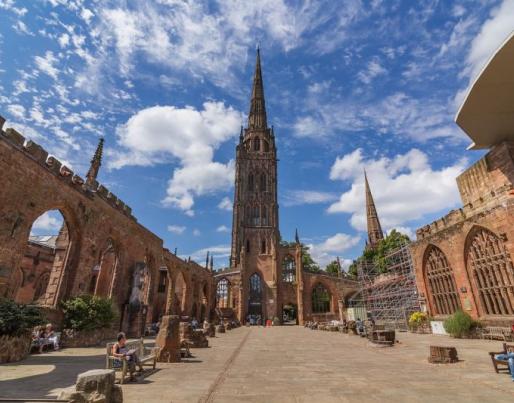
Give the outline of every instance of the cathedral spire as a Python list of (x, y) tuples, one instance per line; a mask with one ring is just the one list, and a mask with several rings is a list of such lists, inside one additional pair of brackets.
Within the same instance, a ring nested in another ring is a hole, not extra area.
[(253, 84), (250, 110), (248, 120), (248, 129), (267, 129), (267, 122), (262, 75), (260, 56), (260, 49), (257, 47), (256, 63)]
[(91, 165), (88, 172), (86, 176), (86, 184), (93, 185), (97, 178), (101, 164), (102, 157), (103, 151), (104, 137), (100, 138), (100, 139), (94, 155), (91, 161)]
[(368, 235), (367, 248), (374, 249), (380, 240), (384, 239), (383, 233), (376, 209), (372, 194), (370, 188), (365, 170), (364, 170), (366, 201), (367, 227)]

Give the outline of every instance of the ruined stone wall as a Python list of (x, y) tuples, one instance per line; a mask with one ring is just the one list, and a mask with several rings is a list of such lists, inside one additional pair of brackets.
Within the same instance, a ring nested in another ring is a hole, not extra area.
[[(60, 263), (53, 266), (44, 302), (46, 306), (58, 307), (60, 300), (89, 291), (89, 287), (107, 248), (112, 249), (116, 257), (108, 275), (100, 281), (108, 283), (95, 286), (113, 299), (121, 314), (121, 328), (130, 329), (126, 322), (146, 311), (138, 320), (150, 322), (157, 304), (162, 304), (162, 299), (157, 298), (158, 291), (159, 267), (167, 267), (172, 278), (179, 269), (185, 273), (188, 291), (192, 286), (192, 277), (196, 272), (198, 280), (207, 281), (212, 288), (212, 276), (208, 270), (185, 262), (163, 249), (162, 240), (137, 222), (128, 206), (102, 185), (95, 183), (93, 187), (85, 186), (84, 180), (67, 168), (32, 141), (27, 141), (16, 131), (8, 128), (5, 132), (0, 130), (0, 185), (2, 189), (0, 196), (0, 296), (15, 297), (16, 287), (21, 271), (32, 224), (40, 215), (50, 210), (59, 210), (63, 216), (66, 224), (68, 237), (64, 254), (58, 258)], [(135, 299), (139, 301), (138, 312), (127, 308), (128, 301)], [(189, 290), (186, 294), (185, 306), (190, 310), (193, 304), (192, 295)], [(140, 285), (134, 284), (136, 268), (141, 269)], [(170, 268), (166, 264), (166, 260), (175, 262)], [(206, 303), (211, 304), (212, 291)]]
[[(427, 250), (432, 246), (439, 248), (444, 254), (452, 271), (461, 307), (474, 318), (480, 318), (491, 324), (511, 319), (505, 317), (485, 314), (484, 303), (480, 299), (477, 282), (471, 274), (471, 269), (467, 254), (467, 248), (475, 231), (482, 228), (489, 231), (502, 241), (511, 263), (514, 256), (514, 171), (513, 144), (503, 143), (493, 149), (481, 160), (458, 178), (458, 184), (464, 201), (468, 202), (462, 209), (454, 210), (444, 217), (416, 231), (417, 241), (412, 243), (411, 249), (418, 291), (429, 312), (433, 314), (435, 310), (435, 302), (428, 283), (425, 264)], [(510, 262), (510, 273), (514, 278), (514, 269)]]

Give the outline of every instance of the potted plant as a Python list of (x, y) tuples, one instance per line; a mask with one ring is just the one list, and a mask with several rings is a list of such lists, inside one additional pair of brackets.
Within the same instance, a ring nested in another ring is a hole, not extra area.
[(411, 331), (415, 333), (430, 333), (429, 322), (429, 318), (427, 314), (423, 312), (417, 311), (413, 312), (409, 318), (408, 324)]

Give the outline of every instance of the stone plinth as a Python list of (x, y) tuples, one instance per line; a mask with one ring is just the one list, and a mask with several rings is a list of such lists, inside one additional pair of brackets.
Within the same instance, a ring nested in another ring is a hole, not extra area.
[(180, 341), (182, 342), (184, 341), (188, 343), (191, 348), (201, 348), (208, 347), (208, 341), (205, 336), (202, 330), (194, 330), (189, 322), (180, 322)]
[(123, 403), (123, 396), (121, 387), (115, 384), (115, 374), (114, 370), (96, 369), (98, 370), (92, 370), (79, 374), (75, 386), (66, 389), (61, 392), (58, 399), (62, 400), (66, 400), (70, 403)]
[(181, 343), (179, 328), (179, 317), (175, 315), (168, 316), (163, 316), (155, 343), (158, 348), (157, 359), (160, 362), (178, 362), (181, 360), (180, 349), (180, 341)]
[(203, 327), (204, 331), (204, 334), (209, 337), (215, 337), (216, 330), (215, 325), (211, 323), (205, 322)]
[(429, 363), (454, 363), (458, 361), (457, 351), (455, 347), (434, 346), (430, 346), (430, 355), (428, 359)]

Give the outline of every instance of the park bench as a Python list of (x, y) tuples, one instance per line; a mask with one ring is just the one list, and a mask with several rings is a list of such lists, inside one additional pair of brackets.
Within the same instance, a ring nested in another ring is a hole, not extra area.
[[(506, 369), (509, 373), (510, 371), (508, 366), (508, 362), (505, 360), (499, 360), (494, 356), (501, 354), (514, 353), (514, 344), (511, 344), (503, 343), (503, 351), (497, 352), (488, 352), (491, 357), (492, 363), (496, 373), (499, 373), (500, 370), (504, 370)], [(499, 368), (498, 365), (504, 366), (507, 368)]]
[[(54, 345), (54, 342), (49, 340), (50, 339), (44, 338), (46, 339), (32, 340), (30, 348), (30, 352), (37, 349), (38, 351), (42, 344), (44, 350), (53, 349)], [(61, 332), (56, 332), (54, 333), (57, 338), (57, 343), (60, 347), (61, 333)]]
[(505, 341), (511, 341), (512, 339), (512, 331), (510, 328), (506, 327), (486, 327), (482, 329), (482, 331), (481, 335), (483, 339), (489, 338), (490, 340), (497, 339)]
[[(146, 348), (142, 339), (139, 340), (127, 342), (126, 346), (128, 350), (135, 349), (139, 360), (139, 370), (143, 372), (143, 366), (152, 366), (155, 370), (157, 359), (156, 348)], [(122, 385), (129, 370), (126, 357), (119, 358), (112, 355), (112, 351), (115, 344), (114, 341), (106, 344), (106, 369), (111, 369), (117, 371), (121, 371), (121, 378), (120, 382)], [(114, 366), (114, 360), (122, 360), (122, 366), (120, 367)]]

